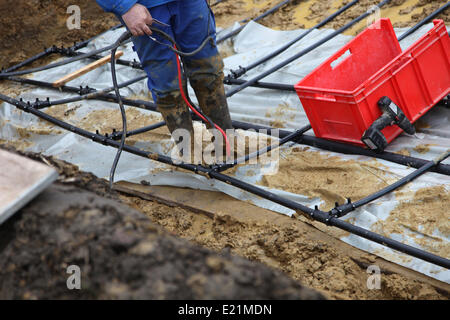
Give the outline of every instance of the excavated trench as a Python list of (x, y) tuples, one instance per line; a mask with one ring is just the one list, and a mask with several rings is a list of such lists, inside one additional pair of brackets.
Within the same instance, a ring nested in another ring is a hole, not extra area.
[[(229, 270), (227, 281), (236, 285), (226, 292), (227, 297), (239, 298), (240, 282), (263, 282), (272, 277), (278, 280), (270, 283), (282, 293), (269, 297), (261, 294), (263, 287), (248, 285), (247, 297), (262, 298), (295, 298), (320, 297), (300, 287), (298, 282), (319, 291), (329, 298), (338, 299), (449, 299), (449, 289), (447, 285), (393, 264), (344, 244), (328, 235), (329, 229), (318, 230), (315, 226), (250, 206), (244, 208), (237, 203), (234, 210), (206, 214), (188, 206), (181, 206), (127, 193), (108, 194), (103, 182), (69, 164), (47, 159), (61, 174), (59, 185), (52, 187), (56, 202), (72, 192), (81, 197), (93, 197), (100, 202), (119, 201), (144, 214), (154, 223), (166, 230), (197, 245), (222, 253), (218, 258), (215, 254), (166, 235), (162, 229), (147, 226), (148, 221), (131, 214), (138, 221), (129, 229), (125, 226), (127, 219), (112, 220), (111, 216), (127, 215), (126, 209), (104, 210), (104, 206), (69, 208), (55, 207), (51, 209), (46, 230), (59, 229), (59, 234), (45, 236), (32, 215), (44, 207), (41, 198), (32, 203), (8, 225), (10, 238), (0, 240), (0, 255), (4, 255), (10, 263), (1, 266), (1, 277), (12, 279), (0, 286), (0, 297), (32, 298), (59, 297), (61, 292), (46, 289), (48, 285), (58, 283), (57, 270), (71, 259), (77, 259), (91, 268), (89, 280), (92, 288), (83, 298), (169, 298), (178, 297), (172, 290), (176, 279), (163, 280), (153, 296), (146, 295), (144, 288), (125, 275), (129, 269), (137, 269), (140, 277), (149, 281), (157, 282), (159, 275), (151, 275), (144, 271), (157, 261), (134, 261), (132, 265), (120, 265), (116, 270), (99, 268), (99, 263), (119, 264), (120, 257), (145, 252), (153, 257), (166, 254), (164, 250), (153, 255), (151, 250), (155, 245), (179, 247), (183, 258), (193, 262), (198, 259), (193, 268), (180, 273), (179, 282), (193, 298), (214, 297), (214, 288), (205, 292), (201, 284), (212, 279), (215, 285), (220, 285), (222, 270)], [(71, 45), (73, 41), (92, 36), (116, 24), (114, 17), (101, 12), (93, 1), (81, 1), (63, 1), (56, 4), (49, 1), (14, 1), (15, 6), (7, 6), (7, 1), (0, 3), (0, 29), (2, 33), (0, 52), (1, 65), (8, 67), (54, 44)], [(347, 1), (294, 1), (273, 15), (259, 21), (264, 25), (282, 30), (311, 26)], [(230, 22), (256, 16), (274, 5), (277, 1), (224, 1), (214, 8), (218, 25), (225, 26)], [(447, 1), (406, 1), (394, 1), (383, 13), (397, 22), (395, 26), (410, 26)], [(104, 217), (92, 225), (95, 241), (87, 237), (80, 243), (72, 243), (68, 252), (59, 252), (54, 245), (68, 237), (78, 237), (81, 231), (73, 225), (91, 219), (96, 220), (96, 215)], [(65, 7), (78, 2), (84, 13), (82, 29), (68, 32), (65, 26)], [(367, 267), (373, 264), (382, 266), (382, 290), (367, 290)], [(329, 26), (337, 28), (360, 14), (377, 1), (364, 0), (361, 5), (352, 9)], [(40, 255), (47, 257), (47, 269), (33, 267), (41, 258), (35, 252), (37, 243), (32, 243), (32, 231), (42, 235), (38, 246), (48, 246), (48, 250)], [(327, 182), (340, 173), (323, 171), (302, 177), (302, 181), (317, 179)], [(23, 87), (2, 81), (0, 91), (12, 95), (20, 93)], [(260, 262), (272, 268), (283, 271), (290, 279), (277, 272), (250, 263), (236, 256)], [(361, 188), (352, 188), (352, 171), (342, 170), (349, 175), (345, 186), (349, 191), (364, 192)], [(43, 15), (55, 23), (52, 30), (42, 23)], [(19, 19), (10, 18), (26, 15), (27, 27), (22, 29)], [(275, 177), (264, 182), (268, 186), (278, 185), (279, 179)], [(347, 33), (356, 34), (366, 24), (352, 27)], [(21, 248), (24, 253), (16, 258), (10, 248)], [(50, 276), (39, 281), (35, 277), (46, 270)], [(285, 167), (293, 166), (305, 169), (304, 164), (286, 162)], [(168, 262), (177, 271), (177, 256)], [(292, 191), (304, 190), (305, 186), (293, 184)], [(103, 260), (85, 261), (98, 253)], [(15, 143), (14, 147), (20, 150), (26, 148), (26, 144)], [(448, 11), (439, 17), (450, 23)], [(121, 252), (115, 252), (114, 245), (126, 247)], [(103, 233), (114, 235), (100, 242)], [(384, 185), (382, 181), (376, 181), (375, 190)], [(137, 233), (132, 240), (122, 234)], [(243, 272), (243, 268), (254, 268), (254, 273)], [(111, 286), (99, 285), (112, 279)], [(212, 201), (220, 195), (210, 195)], [(32, 37), (32, 33), (38, 33), (40, 37)], [(203, 198), (209, 194), (197, 193)], [(84, 193), (97, 193), (96, 197)]]

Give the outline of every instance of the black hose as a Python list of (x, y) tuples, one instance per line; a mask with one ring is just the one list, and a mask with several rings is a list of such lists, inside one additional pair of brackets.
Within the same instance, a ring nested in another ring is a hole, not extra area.
[[(380, 159), (414, 168), (419, 168), (429, 161), (413, 157), (388, 152), (376, 153), (368, 149), (357, 146), (324, 139), (307, 135), (302, 135), (297, 139), (296, 143), (307, 145), (334, 152), (346, 154), (361, 155)], [(266, 134), (271, 134), (273, 128), (265, 126), (239, 121), (233, 120), (233, 128), (246, 130), (250, 129), (259, 130), (265, 130)], [(156, 105), (150, 102), (142, 100), (135, 100), (122, 98), (124, 104), (130, 106), (152, 111), (157, 111)], [(39, 86), (52, 89), (55, 89), (50, 82), (21, 78), (11, 78), (7, 79), (21, 83)], [(450, 175), (450, 165), (441, 163), (430, 169), (430, 171), (446, 175)], [(117, 102), (117, 96), (110, 94), (103, 94), (95, 97), (96, 99), (109, 102)], [(76, 93), (80, 94), (80, 88), (68, 86), (63, 86), (58, 89), (64, 92)], [(292, 133), (288, 131), (276, 129), (282, 139)], [(93, 93), (97, 90), (90, 87), (88, 92)], [(42, 103), (34, 104), (38, 109)], [(43, 107), (47, 106), (44, 102)], [(238, 79), (237, 81), (243, 81)]]
[(42, 58), (57, 52), (56, 47), (50, 47), (39, 53), (9, 68), (1, 71), (0, 73), (1, 75), (1, 72), (6, 72), (4, 73), (12, 72), (38, 60)]
[(315, 220), (331, 226), (333, 226), (385, 246), (389, 247), (393, 249), (410, 255), (428, 262), (450, 269), (450, 260), (402, 243), (398, 241), (385, 237), (363, 228), (354, 225), (339, 219), (331, 216), (327, 213), (317, 210), (313, 210), (289, 199), (284, 198), (262, 189), (254, 185), (249, 184), (232, 177), (224, 175), (215, 171), (209, 173), (210, 177), (234, 186), (286, 207), (296, 211), (305, 213)]
[(207, 36), (200, 45), (200, 46), (191, 52), (185, 52), (175, 49), (172, 45), (177, 45), (176, 44), (175, 40), (168, 34), (161, 30), (153, 27), (150, 27), (151, 30), (159, 34), (172, 43), (173, 44), (171, 45), (161, 42), (154, 38), (154, 37), (150, 36), (150, 38), (158, 43), (167, 47), (172, 51), (178, 55), (181, 56), (186, 57), (193, 56), (200, 52), (206, 45), (209, 41), (213, 40), (213, 37), (210, 35)]
[[(239, 86), (234, 88), (227, 93), (227, 97), (230, 97), (246, 88), (251, 85), (273, 73), (278, 70), (292, 62), (317, 48), (326, 42), (334, 38), (340, 34), (368, 16), (373, 12), (371, 11), (367, 11), (344, 26), (317, 42), (308, 47), (297, 54), (289, 58), (266, 71), (245, 82), (245, 83)], [(392, 0), (384, 0), (375, 6), (379, 8), (390, 2)]]

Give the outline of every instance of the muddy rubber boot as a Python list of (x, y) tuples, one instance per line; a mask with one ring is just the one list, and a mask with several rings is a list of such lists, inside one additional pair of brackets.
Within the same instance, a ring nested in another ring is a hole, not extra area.
[[(201, 110), (217, 125), (226, 132), (228, 130), (233, 129), (232, 122), (228, 106), (223, 83), (224, 74), (223, 73), (223, 61), (219, 54), (209, 58), (190, 60), (186, 61), (188, 75), (190, 83), (194, 90)], [(226, 161), (226, 158), (218, 156), (216, 160), (218, 163)], [(223, 155), (226, 155), (226, 145), (222, 143)], [(212, 130), (213, 128), (207, 123), (207, 127)], [(231, 135), (228, 135), (228, 140), (232, 139)], [(216, 145), (216, 149), (221, 146)]]
[[(194, 137), (194, 132), (191, 114), (187, 105), (183, 100), (179, 91), (174, 91), (161, 98), (158, 98), (157, 105), (158, 110), (162, 115), (178, 149), (180, 159), (184, 162), (194, 163), (194, 146), (195, 142)], [(186, 157), (186, 154), (183, 154), (183, 137), (176, 131), (179, 129), (184, 129), (186, 133), (190, 135), (190, 156)]]
[(190, 83), (194, 90), (201, 110), (216, 124), (225, 131), (233, 128), (224, 88), (223, 81), (224, 77), (223, 70), (223, 61), (219, 55), (208, 58), (186, 61)]

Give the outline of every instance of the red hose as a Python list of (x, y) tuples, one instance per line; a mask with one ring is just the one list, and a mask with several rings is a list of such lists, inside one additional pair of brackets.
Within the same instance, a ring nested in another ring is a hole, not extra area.
[[(175, 54), (176, 56), (178, 75), (178, 79), (179, 89), (182, 97), (184, 101), (194, 113), (207, 123), (209, 121), (208, 120), (190, 104), (184, 92), (182, 82), (181, 66), (179, 58), (177, 54)], [(224, 130), (214, 123), (212, 123), (216, 129), (220, 131), (223, 136), (225, 140), (226, 146), (226, 150), (227, 156), (230, 156), (231, 152), (230, 151), (230, 146), (228, 138)], [(173, 47), (177, 50), (176, 46)]]

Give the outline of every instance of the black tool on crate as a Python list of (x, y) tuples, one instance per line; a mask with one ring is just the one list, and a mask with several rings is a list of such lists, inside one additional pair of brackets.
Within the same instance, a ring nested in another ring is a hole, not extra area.
[(372, 123), (372, 125), (365, 131), (361, 140), (370, 149), (377, 152), (382, 152), (386, 148), (388, 144), (387, 140), (382, 131), (385, 128), (392, 125), (396, 125), (406, 132), (407, 134), (414, 135), (416, 131), (415, 128), (398, 105), (397, 105), (388, 97), (384, 96), (378, 101), (378, 105), (383, 114), (380, 117)]

